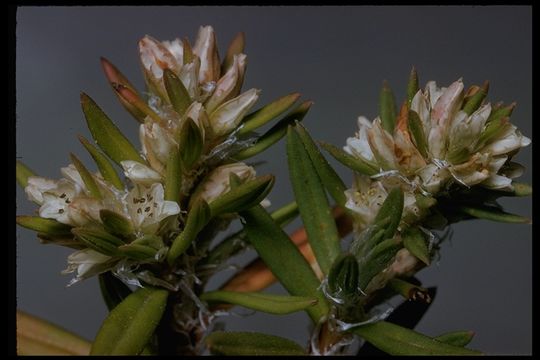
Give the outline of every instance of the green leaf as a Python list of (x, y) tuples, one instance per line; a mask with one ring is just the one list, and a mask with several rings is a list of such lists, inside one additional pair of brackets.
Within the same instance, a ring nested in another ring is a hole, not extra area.
[(199, 199), (191, 207), (188, 214), (185, 227), (181, 233), (175, 238), (168, 253), (167, 258), (168, 263), (171, 264), (190, 246), (204, 226), (209, 222), (212, 216), (211, 209), (205, 200)]
[(385, 321), (380, 321), (375, 323), (353, 328), (350, 331), (361, 337), (379, 349), (391, 355), (482, 355), (477, 351), (451, 345), (435, 340), (429, 337), (416, 332)]
[(104, 230), (97, 227), (93, 228), (87, 227), (78, 227), (76, 228), (72, 228), (71, 231), (76, 237), (89, 247), (105, 255), (114, 256), (118, 254), (117, 247), (122, 245), (125, 243), (117, 237), (110, 234)]
[(394, 278), (388, 281), (388, 286), (407, 300), (413, 300), (415, 301), (420, 300), (427, 303), (431, 303), (431, 298), (429, 294), (428, 289), (422, 287), (408, 282), (398, 278)]
[(124, 236), (128, 236), (134, 233), (134, 229), (131, 221), (124, 216), (113, 211), (106, 209), (102, 209), (99, 213), (102, 222), (106, 230), (110, 233), (114, 235)]
[(287, 314), (307, 309), (307, 308), (316, 304), (318, 300), (314, 298), (295, 296), (290, 296), (267, 294), (256, 292), (213, 291), (211, 292), (203, 293), (200, 297), (201, 300), (213, 303), (227, 303), (241, 306), (258, 311), (279, 315)]
[(379, 112), (381, 120), (381, 124), (383, 128), (391, 134), (393, 134), (394, 129), (396, 120), (396, 110), (394, 96), (392, 91), (389, 86), (388, 82), (384, 81), (383, 86), (380, 93), (379, 102)]
[(318, 289), (320, 282), (310, 265), (287, 235), (261, 206), (259, 205), (240, 213), (244, 220), (244, 227), (250, 242), (261, 258), (280, 282), (291, 295), (315, 298), (319, 300), (317, 304), (306, 309), (312, 320), (316, 323), (329, 312), (329, 308), (323, 295)]
[[(116, 85), (116, 84), (120, 84), (128, 88), (136, 94), (139, 94), (135, 88), (123, 74), (111, 63), (105, 58), (101, 56), (101, 63), (105, 74), (109, 82), (114, 90)], [(116, 96), (119, 100), (121, 104), (138, 122), (143, 123), (146, 115), (138, 109), (123, 99), (118, 93), (119, 92), (114, 91)]]
[(319, 142), (320, 146), (324, 149), (338, 161), (347, 167), (361, 174), (369, 176), (376, 175), (379, 171), (377, 165), (368, 160), (357, 157), (351, 155), (331, 144), (323, 142)]
[(311, 101), (305, 101), (299, 105), (264, 134), (258, 138), (256, 142), (251, 146), (233, 155), (236, 160), (243, 160), (254, 156), (268, 148), (285, 136), (287, 132), (287, 127), (294, 124), (296, 120), (299, 122), (303, 120), (313, 102)]
[(42, 218), (37, 216), (17, 216), (16, 219), (17, 224), (28, 229), (33, 230), (37, 232), (43, 233), (50, 236), (71, 236), (71, 226), (61, 223), (53, 219)]
[(147, 287), (141, 288), (131, 294), (117, 306), (113, 309), (103, 323), (94, 341), (90, 354), (93, 355), (138, 355), (149, 341), (162, 317), (165, 309), (168, 295), (166, 290)]
[(455, 332), (450, 332), (436, 337), (433, 339), (450, 345), (460, 347), (464, 347), (469, 344), (473, 337), (474, 337), (475, 333), (471, 331), (453, 331)]
[(99, 284), (102, 296), (106, 304), (109, 311), (113, 310), (116, 306), (122, 302), (125, 298), (131, 294), (131, 290), (121, 281), (117, 278), (110, 272), (99, 274)]
[(496, 209), (498, 208), (485, 207), (481, 207), (461, 206), (457, 208), (460, 211), (475, 218), (477, 218), (499, 222), (512, 223), (530, 224), (532, 223), (531, 219), (518, 215), (509, 213)]
[(82, 107), (90, 131), (94, 139), (100, 148), (114, 161), (120, 165), (120, 161), (129, 160), (137, 161), (144, 164), (145, 162), (134, 147), (107, 116), (88, 95), (81, 93), (81, 100)]
[(128, 87), (121, 84), (112, 83), (113, 88), (121, 99), (126, 102), (133, 107), (138, 111), (146, 115), (143, 122), (148, 118), (157, 123), (163, 124), (164, 120), (135, 92)]
[(190, 96), (187, 90), (181, 80), (170, 69), (166, 68), (163, 73), (163, 78), (165, 87), (171, 104), (174, 110), (181, 116), (186, 112), (192, 101)]
[(136, 244), (130, 243), (131, 244), (126, 244), (118, 247), (118, 250), (121, 254), (133, 259), (141, 261), (149, 260), (153, 260), (155, 258), (157, 251), (156, 249), (150, 246), (140, 244)]
[(293, 93), (282, 97), (246, 116), (243, 120), (243, 126), (238, 132), (239, 136), (246, 134), (264, 125), (268, 122), (286, 112), (301, 96), (299, 93)]
[(317, 172), (322, 183), (339, 206), (345, 207), (346, 197), (344, 192), (347, 188), (339, 176), (320, 152), (317, 146), (305, 128), (302, 124), (297, 124), (296, 129), (310, 158), (313, 165)]
[(419, 259), (428, 266), (430, 263), (430, 256), (428, 247), (426, 241), (422, 232), (417, 228), (409, 228), (402, 232), (402, 236), (404, 247), (413, 255)]
[(16, 317), (17, 347), (17, 355), (88, 355), (91, 345), (87, 340), (67, 331), (64, 329), (47, 321), (28, 314), (20, 310), (17, 310)]
[(478, 89), (474, 95), (465, 100), (462, 110), (468, 115), (470, 115), (480, 107), (483, 101), (487, 95), (489, 88), (489, 82), (485, 81), (482, 87)]
[(164, 199), (170, 201), (180, 202), (182, 182), (182, 162), (180, 154), (180, 149), (173, 149), (170, 154), (167, 160), (166, 168), (165, 181), (164, 192), (165, 190)]
[(129, 244), (135, 244), (148, 246), (158, 250), (165, 246), (164, 245), (162, 238), (156, 235), (144, 235), (141, 237), (136, 239)]
[(306, 351), (299, 345), (291, 340), (276, 336), (266, 334), (251, 332), (214, 332), (206, 337), (205, 342), (212, 354), (230, 356), (236, 355), (241, 356), (253, 355), (260, 356), (269, 356), (298, 355), (306, 355)]
[(341, 252), (340, 247), (340, 238), (338, 234), (336, 225), (322, 184), (315, 168), (295, 128), (290, 127), (287, 136), (287, 153), (290, 179), (299, 209), (308, 237), (309, 242), (317, 259), (319, 265), (324, 274), (328, 274), (333, 262)]
[(102, 199), (102, 196), (98, 186), (93, 176), (90, 172), (84, 165), (75, 155), (71, 153), (70, 158), (75, 167), (80, 175), (83, 182), (90, 193), (94, 197), (98, 199)]
[(408, 116), (408, 129), (412, 137), (413, 142), (421, 154), (424, 158), (428, 158), (428, 148), (427, 139), (424, 130), (422, 122), (420, 119), (418, 114), (414, 111), (410, 109)]
[(190, 169), (199, 159), (202, 153), (204, 142), (202, 134), (196, 123), (191, 118), (187, 118), (183, 123), (180, 129), (179, 137), (178, 141), (179, 145), (182, 163), (185, 169)]
[(334, 262), (328, 275), (328, 284), (329, 290), (333, 293), (340, 293), (340, 296), (354, 296), (358, 292), (359, 274), (359, 265), (356, 257), (352, 254), (341, 254)]
[(372, 279), (386, 268), (394, 257), (399, 249), (401, 248), (401, 244), (395, 239), (388, 239), (381, 242), (367, 253), (367, 255), (359, 260), (359, 287), (363, 290), (365, 290)]
[(23, 163), (17, 159), (16, 164), (16, 178), (17, 182), (23, 189), (26, 187), (28, 182), (28, 178), (32, 176), (36, 176), (36, 174), (28, 167)]
[(386, 198), (378, 212), (373, 222), (375, 224), (380, 224), (387, 221), (386, 219), (389, 217), (390, 221), (384, 232), (383, 237), (385, 239), (392, 238), (396, 231), (401, 220), (404, 204), (404, 195), (402, 189), (399, 187), (397, 187), (392, 189)]
[(124, 185), (122, 181), (115, 170), (113, 166), (110, 162), (105, 155), (104, 155), (84, 137), (79, 135), (79, 139), (85, 148), (90, 154), (94, 160), (100, 172), (104, 179), (120, 190), (124, 190)]
[(259, 204), (270, 191), (274, 183), (275, 179), (272, 175), (266, 175), (246, 182), (221, 195), (215, 199), (209, 204), (211, 211), (212, 217), (218, 216), (227, 213), (238, 212)]
[(418, 75), (416, 70), (414, 66), (413, 66), (410, 73), (407, 88), (407, 101), (409, 108), (412, 101), (419, 89), (419, 84)]
[(243, 32), (238, 32), (235, 36), (229, 45), (226, 55), (222, 63), (221, 70), (221, 74), (225, 74), (232, 65), (234, 60), (234, 55), (237, 55), (243, 53), (245, 45), (245, 36)]
[[(228, 236), (211, 250), (203, 261), (207, 264), (218, 264), (224, 262), (229, 258), (237, 254), (247, 246), (244, 240), (246, 236), (245, 230), (241, 230)], [(271, 213), (271, 217), (281, 228), (294, 219), (299, 214), (297, 205), (294, 201)]]

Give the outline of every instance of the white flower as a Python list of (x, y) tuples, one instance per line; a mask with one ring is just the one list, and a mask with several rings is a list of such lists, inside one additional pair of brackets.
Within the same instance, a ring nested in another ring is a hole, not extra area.
[(371, 130), (372, 124), (366, 117), (360, 116), (358, 119), (358, 127), (359, 129), (355, 137), (351, 137), (347, 139), (346, 144), (343, 148), (346, 152), (354, 156), (365, 159), (370, 161), (374, 161), (374, 156), (369, 143), (368, 136), (368, 130)]
[(121, 164), (124, 170), (126, 176), (132, 181), (137, 184), (150, 185), (154, 183), (160, 182), (162, 180), (161, 175), (149, 167), (139, 162), (130, 160), (122, 161), (121, 160)]
[(222, 194), (230, 191), (230, 174), (233, 173), (239, 177), (243, 182), (254, 178), (256, 174), (254, 168), (243, 163), (234, 163), (221, 166), (215, 169), (208, 175), (200, 186), (199, 195), (204, 200), (209, 203)]
[(67, 285), (69, 286), (79, 281), (99, 274), (109, 270), (113, 266), (116, 261), (109, 256), (104, 255), (89, 248), (77, 251), (69, 255), (67, 259), (68, 263), (68, 267), (62, 271), (62, 274), (67, 274), (76, 272), (75, 278)]
[(260, 90), (254, 89), (250, 89), (239, 96), (226, 102), (217, 108), (214, 112), (209, 115), (210, 127), (215, 137), (219, 136), (226, 135), (238, 126), (245, 115), (251, 108), (257, 100), (259, 96)]
[(134, 228), (148, 234), (155, 233), (160, 221), (170, 216), (180, 213), (180, 207), (176, 202), (164, 200), (164, 189), (162, 184), (155, 183), (148, 187), (141, 185), (137, 185), (131, 190), (126, 198), (127, 214), (131, 220)]
[(199, 73), (199, 83), (203, 83), (215, 81), (219, 78), (220, 72), (220, 63), (216, 44), (216, 40), (213, 28), (210, 26), (203, 26), (205, 27), (200, 27), (196, 42), (193, 48), (193, 53), (197, 55), (201, 61)]

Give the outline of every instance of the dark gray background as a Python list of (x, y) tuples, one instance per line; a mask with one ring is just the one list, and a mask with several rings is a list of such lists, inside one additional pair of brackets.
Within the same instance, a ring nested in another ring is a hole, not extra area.
[[(248, 69), (245, 88), (256, 87), (263, 89), (259, 105), (296, 90), (316, 102), (305, 121), (313, 136), (341, 146), (355, 132), (357, 115), (365, 115), (372, 119), (377, 113), (377, 97), (383, 79), (389, 80), (401, 103), (411, 65), (417, 66), (422, 84), (432, 79), (445, 86), (462, 76), (466, 86), (489, 79), (491, 83), (490, 101), (518, 101), (512, 120), (526, 135), (531, 136), (532, 110), (532, 7), (479, 6), (474, 7), (20, 7), (17, 16), (17, 156), (43, 176), (59, 178), (59, 167), (67, 165), (70, 150), (91, 164), (76, 137), (77, 133), (89, 137), (79, 103), (79, 91), (87, 91), (137, 144), (137, 124), (121, 108), (101, 72), (98, 56), (106, 56), (141, 90), (143, 85), (138, 59), (137, 40), (147, 33), (162, 40), (187, 36), (193, 41), (200, 25), (214, 25), (222, 55), (235, 32), (244, 31), (247, 39)], [(419, 274), (425, 285), (439, 285), (438, 299), (416, 329), (433, 336), (452, 330), (465, 329), (477, 332), (470, 346), (494, 354), (526, 354), (532, 352), (532, 235), (530, 226), (475, 221), (454, 225), (454, 238), (444, 245), (440, 262)], [(19, 308), (59, 324), (92, 340), (107, 312), (100, 296), (95, 278), (65, 289), (69, 276), (61, 276), (69, 249), (40, 245), (32, 232), (19, 228), (17, 240), (17, 299)], [(307, 335), (307, 316), (300, 314), (280, 318), (258, 314), (250, 317), (229, 317), (227, 329), (257, 330), (291, 337), (304, 345)], [(284, 143), (280, 143), (258, 158), (268, 162), (259, 168), (259, 173), (274, 173), (278, 178), (270, 198), (277, 207), (292, 198), (287, 172)], [(506, 199), (507, 210), (532, 216), (531, 199)], [(31, 214), (35, 208), (18, 188), (17, 193), (18, 214)], [(517, 158), (530, 169), (532, 163), (532, 152), (529, 146)], [(352, 180), (349, 172), (336, 165), (346, 182)], [(254, 255), (250, 254), (235, 261), (242, 264)], [(529, 170), (521, 180), (531, 182)], [(283, 291), (277, 285), (269, 291)]]

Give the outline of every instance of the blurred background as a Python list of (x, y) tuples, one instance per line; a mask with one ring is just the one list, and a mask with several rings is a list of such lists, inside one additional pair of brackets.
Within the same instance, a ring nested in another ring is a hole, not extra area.
[[(212, 25), (216, 31), (220, 53), (224, 54), (229, 42), (238, 31), (245, 31), (247, 41), (248, 69), (244, 89), (255, 87), (263, 90), (258, 104), (264, 104), (290, 92), (298, 91), (315, 103), (304, 122), (314, 138), (341, 146), (356, 130), (356, 119), (360, 114), (372, 119), (377, 115), (378, 94), (384, 78), (389, 81), (400, 104), (404, 98), (408, 74), (413, 65), (418, 69), (421, 87), (430, 79), (445, 87), (462, 76), (466, 87), (490, 80), (489, 101), (518, 102), (511, 121), (526, 135), (532, 138), (532, 6), (443, 6), (265, 7), (235, 6), (145, 7), (20, 7), (17, 12), (16, 49), (17, 122), (16, 127), (17, 157), (43, 177), (60, 178), (59, 169), (69, 163), (69, 152), (74, 152), (90, 165), (90, 159), (76, 138), (77, 133), (90, 138), (79, 103), (80, 91), (88, 93), (131, 139), (137, 145), (137, 123), (122, 109), (102, 73), (98, 57), (105, 56), (119, 68), (138, 89), (144, 89), (136, 42), (146, 33), (162, 41), (187, 36), (193, 43), (200, 25)], [(433, 337), (452, 330), (471, 330), (477, 333), (469, 347), (493, 354), (531, 354), (532, 348), (532, 226), (475, 221), (453, 225), (453, 238), (443, 244), (440, 260), (418, 274), (425, 286), (438, 286), (437, 298), (416, 329)], [(17, 228), (17, 308), (51, 321), (92, 340), (107, 312), (95, 277), (66, 289), (70, 275), (62, 275), (70, 249), (40, 245), (33, 232)], [(308, 318), (303, 314), (280, 317), (256, 314), (251, 316), (231, 316), (222, 319), (229, 330), (250, 330), (285, 336), (305, 345), (309, 335)], [(270, 197), (274, 209), (293, 199), (285, 158), (285, 142), (281, 141), (253, 161), (266, 161), (258, 167), (258, 174), (273, 173), (278, 178)], [(506, 210), (532, 217), (532, 198), (502, 200)], [(529, 169), (520, 181), (532, 183), (532, 144), (515, 158)], [(21, 189), (17, 189), (17, 214), (32, 214), (36, 209)], [(248, 252), (232, 261), (241, 266), (255, 257), (254, 252)], [(352, 178), (350, 172), (331, 160), (347, 184)], [(209, 285), (214, 288), (231, 275), (229, 270)], [(280, 285), (274, 285), (268, 292), (284, 292)], [(287, 228), (291, 230), (299, 226), (297, 221)]]

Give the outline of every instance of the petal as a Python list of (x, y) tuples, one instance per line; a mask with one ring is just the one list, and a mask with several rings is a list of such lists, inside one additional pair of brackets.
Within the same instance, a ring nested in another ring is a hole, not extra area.
[(68, 167), (65, 167), (61, 168), (61, 172), (65, 178), (71, 181), (76, 184), (82, 189), (86, 189), (86, 187), (78, 171), (74, 165), (69, 163)]
[(395, 169), (397, 168), (394, 154), (394, 142), (392, 136), (382, 128), (380, 119), (378, 116), (374, 121), (372, 126), (367, 132), (369, 144), (374, 155), (378, 163), (384, 170)]
[(508, 189), (510, 190), (512, 186), (512, 180), (504, 176), (493, 174), (495, 175), (492, 175), (484, 181), (483, 180), (482, 185), (488, 188), (495, 189)]
[(142, 184), (149, 185), (161, 181), (161, 175), (147, 166), (138, 162), (130, 160), (120, 162), (123, 168), (126, 176), (136, 184)]
[(202, 104), (198, 102), (193, 102), (186, 111), (184, 117), (185, 119), (190, 118), (195, 122), (201, 132), (203, 140), (205, 136), (205, 128), (209, 125), (209, 121), (207, 113), (205, 109)]
[(210, 26), (203, 26), (205, 27), (200, 27), (196, 42), (193, 48), (193, 53), (195, 54), (200, 58), (201, 62), (199, 73), (199, 83), (204, 83), (212, 81), (216, 81), (219, 77), (220, 65), (218, 53), (216, 45), (216, 40), (213, 28)]
[(192, 62), (183, 66), (179, 74), (179, 79), (181, 80), (192, 99), (198, 99), (200, 92), (198, 80), (198, 75), (200, 66), (200, 62), (199, 58), (194, 58)]
[(162, 41), (162, 43), (167, 49), (175, 58), (178, 64), (182, 64), (183, 62), (183, 45), (181, 40), (177, 38), (177, 39), (170, 41)]
[(222, 194), (230, 190), (230, 174), (233, 173), (237, 175), (243, 182), (254, 178), (256, 173), (254, 168), (243, 163), (235, 163), (221, 166), (213, 170), (205, 179), (201, 185), (200, 195), (207, 203), (212, 201)]
[(431, 119), (432, 125), (444, 125), (447, 127), (449, 122), (461, 107), (464, 94), (463, 93), (463, 83), (461, 79), (451, 84), (443, 93), (442, 93), (433, 107), (431, 113)]
[(43, 193), (49, 190), (56, 188), (57, 184), (57, 181), (41, 177), (35, 176), (30, 176), (28, 180), (27, 186), (25, 187), (25, 191), (28, 197), (28, 199), (40, 205), (43, 203)]
[(226, 102), (216, 109), (210, 116), (210, 126), (215, 136), (219, 136), (224, 135), (230, 132), (238, 126), (244, 116), (254, 104), (257, 100), (259, 96), (260, 90), (254, 89), (250, 89), (239, 96)]
[(141, 61), (145, 70), (157, 80), (161, 80), (163, 73), (163, 69), (168, 68), (176, 72), (180, 69), (175, 57), (164, 45), (157, 40), (147, 35), (139, 41), (139, 49)]
[(521, 135), (521, 134), (514, 125), (510, 125), (504, 133), (496, 140), (484, 148), (482, 151), (486, 151), (491, 153), (493, 155), (499, 155), (511, 152), (522, 147), (530, 144), (530, 139)]
[(446, 89), (446, 88), (438, 88), (435, 81), (429, 81), (426, 85), (425, 91), (427, 99), (429, 100), (429, 106), (431, 110), (433, 108), (440, 97)]
[(238, 55), (234, 55), (233, 65), (232, 65), (224, 76), (220, 78), (213, 93), (210, 98), (206, 101), (205, 106), (206, 110), (210, 113), (214, 111), (218, 106), (230, 98), (229, 96), (234, 89), (238, 80), (238, 65), (239, 57)]
[(411, 110), (415, 111), (418, 115), (420, 119), (423, 124), (425, 134), (429, 134), (431, 127), (431, 122), (430, 115), (431, 107), (426, 96), (420, 89), (414, 97), (411, 102)]
[(156, 157), (160, 162), (165, 163), (170, 155), (173, 149), (177, 147), (178, 144), (176, 142), (173, 138), (171, 133), (162, 127), (158, 124), (154, 122), (148, 122), (144, 125), (146, 125), (147, 129), (145, 133), (147, 140), (146, 142), (151, 148)]

